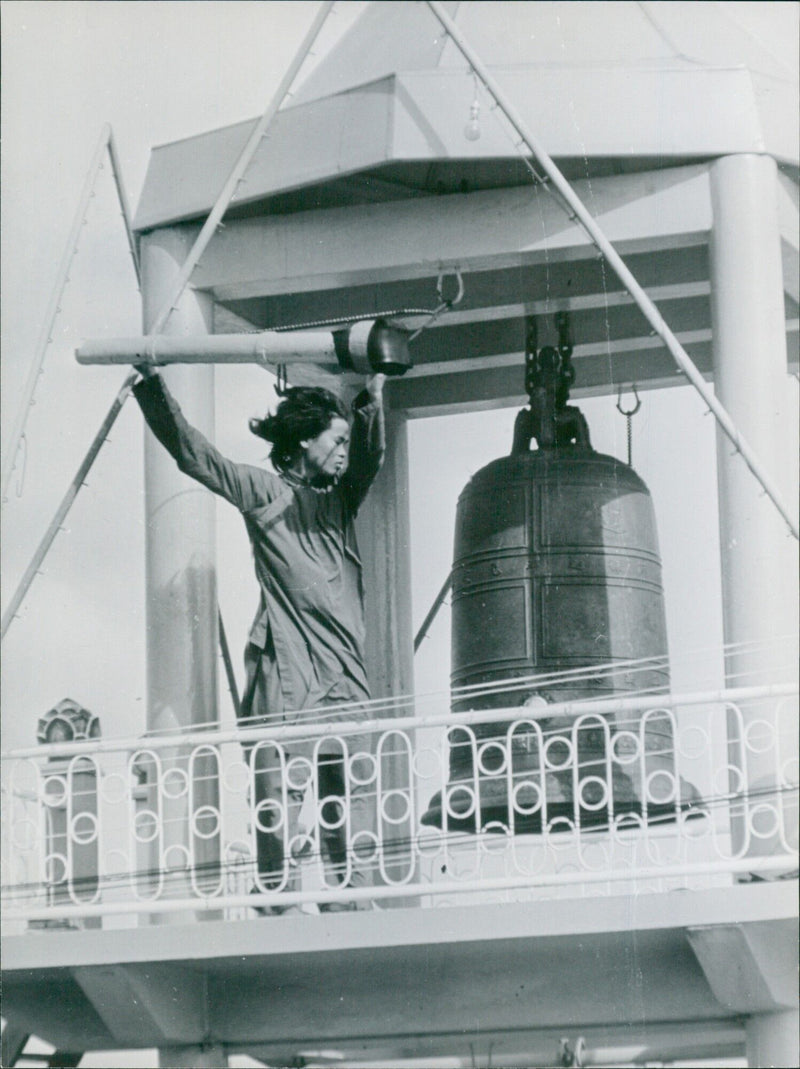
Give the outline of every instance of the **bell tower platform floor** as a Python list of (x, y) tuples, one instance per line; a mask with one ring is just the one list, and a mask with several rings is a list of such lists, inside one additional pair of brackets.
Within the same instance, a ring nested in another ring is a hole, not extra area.
[(212, 1044), (277, 1065), (313, 1063), (321, 1050), (349, 1060), (464, 1056), (492, 1044), (494, 1065), (553, 1064), (561, 1036), (581, 1036), (597, 1057), (651, 1059), (736, 1056), (744, 1051), (746, 1019), (751, 1015), (787, 1012), (797, 1001), (796, 880), (784, 880), (705, 890), (422, 909), (418, 908), (148, 926), (130, 930), (33, 931), (3, 939), (3, 1014), (61, 1049), (94, 1050)]

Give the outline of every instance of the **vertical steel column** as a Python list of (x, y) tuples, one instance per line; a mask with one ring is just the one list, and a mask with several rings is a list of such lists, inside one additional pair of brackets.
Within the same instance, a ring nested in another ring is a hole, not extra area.
[(185, 1046), (179, 1047), (175, 1046), (159, 1048), (159, 1065), (165, 1069), (221, 1069), (229, 1064), (225, 1049), (221, 1044), (213, 1043), (208, 1043), (203, 1045)]
[(782, 1013), (758, 1014), (748, 1017), (746, 1025), (746, 1053), (748, 1068), (753, 1069), (769, 1069), (780, 1066), (794, 1066), (799, 1064), (800, 1050), (798, 1023), (799, 1019), (798, 1010), (790, 1010)]
[[(148, 731), (160, 733), (213, 723), (218, 717), (216, 664), (217, 628), (215, 517), (213, 495), (179, 472), (174, 461), (148, 431), (145, 442), (145, 468)], [(180, 775), (173, 778), (167, 798), (162, 791), (163, 822), (152, 864), (167, 871), (167, 893), (189, 893), (186, 869), (187, 853), (194, 848), (194, 864), (208, 867), (212, 879), (219, 845), (215, 837), (203, 839), (193, 835), (189, 825), (188, 791), (180, 792)], [(141, 248), (143, 315), (145, 333), (152, 327), (192, 242), (193, 233), (177, 228), (157, 231), (143, 238)], [(171, 367), (163, 372), (191, 424), (213, 438), (214, 414), (214, 370), (212, 365), (200, 367)], [(166, 324), (166, 333), (188, 335), (208, 333), (211, 323), (211, 299), (187, 289)], [(218, 788), (212, 769), (194, 768), (194, 799), (193, 810), (204, 804), (216, 805)], [(164, 767), (188, 772), (185, 755), (176, 751), (164, 756)]]
[[(357, 532), (364, 569), (366, 623), (366, 657), (368, 675), (373, 698), (390, 697), (413, 693), (414, 683), (411, 590), (411, 571), (407, 418), (404, 413), (390, 411), (387, 403), (386, 424), (387, 439), (384, 466), (362, 508), (357, 521)], [(410, 812), (409, 817), (393, 825), (384, 819), (381, 830), (387, 846), (386, 861), (389, 871), (397, 878), (408, 871), (407, 851), (416, 829)], [(413, 781), (403, 755), (387, 756), (381, 762), (382, 792), (410, 789)], [(399, 803), (389, 814), (390, 818), (403, 816)], [(413, 715), (413, 708), (400, 710), (398, 716)], [(395, 900), (392, 905), (408, 905), (408, 900)], [(397, 851), (395, 863), (390, 856), (393, 849)], [(386, 395), (390, 395), (391, 386), (387, 384)]]
[[(711, 242), (711, 294), (715, 388), (719, 400), (761, 458), (786, 498), (793, 490), (792, 470), (798, 447), (790, 418), (781, 252), (777, 213), (777, 168), (774, 160), (768, 156), (742, 155), (718, 159), (711, 168), (713, 223)], [(786, 636), (797, 636), (797, 547), (727, 438), (718, 431), (717, 448), (724, 630), (726, 644), (755, 643), (751, 648), (733, 652), (727, 664), (729, 686), (786, 681), (794, 676), (796, 657)], [(764, 719), (777, 730), (774, 701), (771, 708), (757, 704), (743, 709), (751, 746), (748, 755), (748, 785), (751, 792), (775, 788), (775, 747), (769, 745), (769, 731), (753, 722)], [(752, 819), (749, 853), (771, 853), (779, 847)], [(786, 760), (796, 752), (797, 740), (785, 738), (777, 740)], [(769, 794), (750, 803), (782, 804)], [(738, 835), (747, 834), (747, 825), (738, 828)], [(734, 754), (739, 739), (731, 739)]]

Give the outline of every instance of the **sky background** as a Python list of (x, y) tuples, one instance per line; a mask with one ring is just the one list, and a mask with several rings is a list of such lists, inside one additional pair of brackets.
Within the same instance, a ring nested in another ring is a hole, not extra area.
[[(88, 169), (104, 123), (111, 123), (118, 148), (123, 181), (134, 211), (141, 191), (151, 147), (260, 114), (264, 109), (318, 9), (315, 2), (44, 2), (7, 0), (1, 5), (3, 30), (2, 185), (2, 410), (4, 447), (16, 416)], [(37, 718), (68, 695), (100, 715), (104, 735), (137, 734), (145, 728), (142, 421), (137, 406), (129, 400), (3, 644), (2, 681), (4, 748), (33, 743)], [(2, 595), (5, 607), (125, 375), (123, 369), (78, 367), (73, 349), (86, 337), (140, 334), (140, 300), (108, 163), (96, 183), (27, 423), (24, 449), (3, 510)], [(647, 392), (633, 426), (633, 465), (649, 486), (655, 503), (663, 559), (669, 634), (676, 690), (721, 685), (721, 621), (713, 422), (690, 386)], [(414, 620), (418, 627), (450, 568), (456, 499), (472, 473), (510, 448), (514, 409), (411, 422), (410, 441)], [(241, 653), (257, 599), (245, 529), (234, 510), (218, 504), (219, 600), (241, 683)], [(235, 460), (263, 461), (262, 445), (247, 432), (246, 420), (274, 403), (271, 376), (260, 368), (217, 368), (217, 441)], [(416, 660), (418, 692), (447, 691), (449, 662), (449, 613), (442, 610)], [(626, 458), (626, 425), (613, 396), (582, 402), (597, 450)], [(339, 3), (315, 50), (323, 56), (364, 6), (358, 3)], [(221, 715), (233, 716), (220, 669)]]
[[(317, 2), (226, 2), (7, 0), (2, 4), (2, 438), (8, 443), (90, 161), (104, 123), (112, 124), (131, 207), (138, 203), (151, 147), (261, 114), (317, 11)], [(129, 400), (2, 646), (2, 724), (4, 749), (34, 744), (37, 718), (68, 695), (100, 716), (104, 736), (140, 734), (145, 728), (143, 465), (143, 424), (137, 407)], [(84, 338), (140, 334), (140, 301), (108, 163), (98, 177), (27, 425), (25, 457), (12, 481), (2, 521), (2, 601), (4, 609), (126, 373), (120, 368), (81, 368), (73, 351)], [(679, 692), (723, 685), (714, 425), (694, 391), (685, 386), (645, 393), (633, 426), (633, 463), (653, 495), (661, 542), (673, 682)], [(514, 409), (410, 424), (411, 501), (414, 621), (418, 627), (450, 568), (456, 499), (472, 473), (510, 448)], [(246, 533), (234, 509), (218, 504), (219, 599), (241, 685), (241, 652), (257, 599)], [(273, 405), (272, 378), (260, 368), (228, 367), (217, 370), (217, 442), (234, 459), (258, 463), (265, 451), (247, 431), (247, 419)], [(449, 668), (449, 613), (442, 610), (416, 660), (417, 690), (447, 692)], [(597, 450), (626, 458), (626, 425), (613, 396), (582, 402)], [(324, 54), (364, 5), (340, 2), (317, 47)], [(758, 19), (784, 16), (789, 3), (744, 5)], [(220, 707), (222, 718), (233, 718), (220, 664)], [(116, 1059), (118, 1065), (156, 1064), (151, 1056), (140, 1054)], [(787, 388), (797, 409), (797, 379), (787, 377)], [(89, 1055), (82, 1064), (101, 1066), (104, 1057)]]

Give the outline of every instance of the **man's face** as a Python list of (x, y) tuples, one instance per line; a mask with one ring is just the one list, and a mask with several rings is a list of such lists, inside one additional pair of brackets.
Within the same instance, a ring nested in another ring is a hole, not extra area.
[(339, 417), (334, 417), (328, 427), (315, 438), (303, 443), (305, 451), (304, 457), (307, 474), (312, 478), (323, 476), (333, 479), (341, 475), (346, 468), (350, 435), (350, 429), (347, 421)]

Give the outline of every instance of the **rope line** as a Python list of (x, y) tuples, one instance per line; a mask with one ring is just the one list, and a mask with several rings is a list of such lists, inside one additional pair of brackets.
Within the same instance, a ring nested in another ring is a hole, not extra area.
[[(617, 674), (667, 669), (670, 663), (667, 657), (642, 659), (612, 664), (605, 663), (565, 671), (516, 677), (463, 687), (408, 694), (320, 707), (288, 713), (289, 720), (279, 722), (260, 721), (249, 725), (246, 720), (239, 720), (233, 730), (252, 730), (258, 728), (299, 727), (307, 723), (311, 726), (330, 724), (348, 711), (389, 715), (416, 707), (505, 694), (513, 694), (526, 690), (547, 690), (562, 684), (577, 686), (588, 679), (611, 682)], [(120, 749), (146, 750), (149, 740), (156, 741), (162, 736), (177, 736), (227, 726), (219, 717), (188, 725), (152, 730), (145, 735), (118, 734), (102, 737), (103, 749), (115, 744)], [(710, 653), (721, 653), (726, 659), (773, 648), (776, 642), (752, 641), (691, 651), (691, 656), (699, 655), (707, 658)], [(663, 688), (634, 687), (614, 694), (597, 694), (585, 697), (586, 709), (590, 713), (592, 700), (610, 698), (631, 698), (653, 696), (654, 700), (666, 696)], [(787, 659), (783, 666), (789, 678), (795, 678), (796, 663), (787, 649)], [(753, 672), (744, 670), (729, 675), (729, 679), (753, 679)], [(16, 750), (0, 756), (2, 760), (14, 758)], [(794, 635), (781, 638), (787, 644), (796, 642)], [(357, 725), (349, 728), (345, 734), (359, 733)], [(681, 660), (672, 659), (673, 666), (689, 659), (688, 654)], [(514, 708), (523, 713), (527, 706), (521, 705)], [(402, 716), (398, 716), (398, 727), (402, 729)]]

